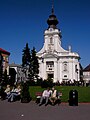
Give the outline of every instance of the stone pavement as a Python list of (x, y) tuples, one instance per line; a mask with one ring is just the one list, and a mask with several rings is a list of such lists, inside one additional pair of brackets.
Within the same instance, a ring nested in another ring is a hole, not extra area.
[(69, 106), (68, 103), (61, 103), (58, 107), (58, 105), (53, 106), (49, 105), (47, 106), (41, 105), (43, 106), (39, 106), (33, 101), (32, 101), (29, 103), (21, 103), (20, 101), (16, 102), (10, 103), (5, 100), (6, 101), (1, 101), (0, 99), (0, 120), (90, 120), (90, 103), (84, 104), (79, 103), (79, 106)]

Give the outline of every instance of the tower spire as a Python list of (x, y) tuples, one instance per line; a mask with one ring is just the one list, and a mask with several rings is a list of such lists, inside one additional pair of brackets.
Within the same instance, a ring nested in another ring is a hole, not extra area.
[(52, 0), (52, 9), (51, 14), (48, 19), (47, 22), (49, 26), (48, 28), (51, 28), (56, 29), (58, 27), (56, 27), (58, 23), (58, 21), (56, 17), (56, 15), (54, 15), (54, 0)]
[(52, 0), (52, 16), (54, 13), (54, 0)]

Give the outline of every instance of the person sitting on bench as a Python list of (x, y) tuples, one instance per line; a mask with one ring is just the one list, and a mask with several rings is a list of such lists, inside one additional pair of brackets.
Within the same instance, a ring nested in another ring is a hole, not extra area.
[(48, 105), (48, 101), (51, 94), (51, 91), (49, 87), (45, 90), (44, 90), (41, 97), (39, 106), (41, 106), (43, 103), (44, 98), (45, 100), (45, 106)]
[(5, 99), (9, 97), (10, 93), (10, 85), (7, 85), (7, 86), (2, 96), (4, 96), (1, 98)]
[(49, 100), (51, 101), (52, 105), (55, 105), (55, 103), (58, 98), (58, 94), (57, 90), (53, 87), (52, 89), (51, 96)]
[(17, 87), (18, 88), (13, 89), (11, 92), (9, 98), (8, 96), (8, 101), (13, 102), (16, 97), (20, 96), (21, 92), (21, 88), (19, 84)]

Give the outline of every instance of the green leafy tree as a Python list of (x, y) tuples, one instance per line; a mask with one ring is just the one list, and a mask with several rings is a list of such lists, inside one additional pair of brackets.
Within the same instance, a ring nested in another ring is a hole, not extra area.
[(34, 46), (33, 49), (31, 51), (31, 70), (32, 68), (31, 72), (32, 70), (32, 75), (33, 79), (37, 79), (38, 78), (39, 68), (38, 57), (36, 55), (36, 51)]

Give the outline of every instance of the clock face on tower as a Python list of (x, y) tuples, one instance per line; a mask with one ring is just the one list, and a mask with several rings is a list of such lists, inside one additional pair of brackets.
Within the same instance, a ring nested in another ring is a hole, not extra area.
[(53, 28), (49, 28), (50, 31), (53, 31)]

